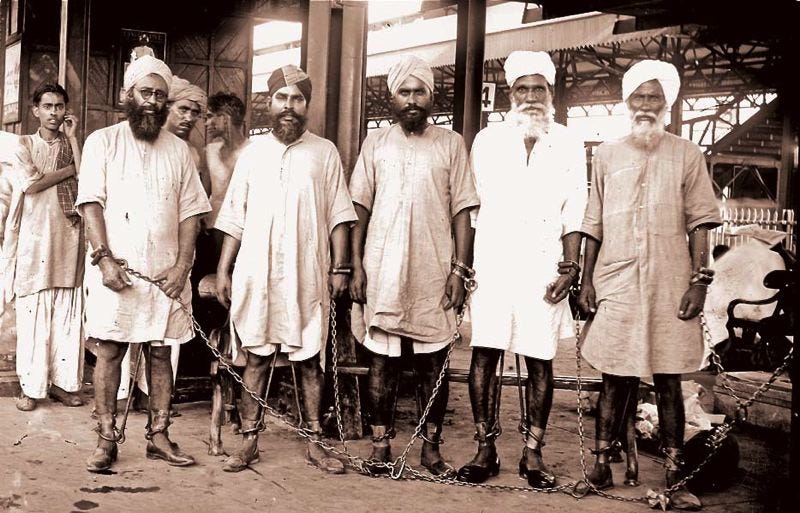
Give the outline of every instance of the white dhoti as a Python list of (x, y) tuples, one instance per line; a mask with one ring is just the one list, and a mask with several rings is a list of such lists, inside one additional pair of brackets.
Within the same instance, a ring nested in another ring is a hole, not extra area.
[[(401, 356), (402, 344), (403, 337), (385, 331), (375, 327), (367, 331), (362, 310), (365, 306), (354, 304), (351, 316), (351, 329), (357, 340), (361, 341), (364, 347), (374, 353), (391, 357), (397, 357)], [(406, 339), (411, 340), (412, 349), (414, 354), (427, 354), (436, 352), (447, 347), (450, 342), (450, 339), (440, 342), (421, 342), (408, 338)]]
[[(135, 353), (132, 351), (136, 346), (130, 343), (128, 349), (121, 365), (121, 377), (120, 384), (117, 395), (117, 399), (127, 399), (129, 392), (131, 375), (135, 369)], [(173, 379), (174, 384), (177, 378), (178, 365), (180, 354), (180, 343), (174, 340), (166, 339), (163, 343), (155, 344), (149, 344), (158, 347), (167, 345), (171, 347), (171, 354), (170, 358), (172, 367)], [(149, 394), (146, 376), (146, 355), (142, 353), (136, 378), (136, 386), (145, 394)]]
[(79, 287), (46, 289), (29, 295), (17, 297), (16, 304), (17, 337), (16, 356), (16, 367), (22, 390), (26, 396), (36, 399), (46, 398), (49, 382), (68, 392), (78, 392), (81, 386), (84, 338), (82, 328), (83, 296)]

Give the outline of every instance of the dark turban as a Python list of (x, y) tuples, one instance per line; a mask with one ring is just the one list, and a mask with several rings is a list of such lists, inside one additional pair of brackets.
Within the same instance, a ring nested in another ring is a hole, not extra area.
[(273, 71), (268, 80), (268, 89), (271, 96), (280, 89), (287, 86), (296, 85), (300, 90), (308, 103), (311, 100), (312, 86), (310, 79), (304, 71), (295, 65), (285, 65)]

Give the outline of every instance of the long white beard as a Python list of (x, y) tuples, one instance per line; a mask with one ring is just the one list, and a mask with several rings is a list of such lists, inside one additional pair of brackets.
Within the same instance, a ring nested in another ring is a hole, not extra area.
[(522, 109), (529, 105), (520, 106), (512, 102), (512, 109), (506, 114), (506, 119), (519, 129), (523, 137), (527, 139), (533, 138), (538, 140), (549, 132), (551, 121), (552, 103), (545, 105), (546, 113), (537, 112), (529, 112)]
[(656, 115), (654, 121), (636, 120), (637, 116), (648, 115), (652, 113), (644, 113), (640, 111), (631, 112), (631, 135), (633, 143), (637, 146), (649, 150), (653, 150), (665, 132), (665, 127), (664, 122), (666, 115), (666, 109), (664, 109)]

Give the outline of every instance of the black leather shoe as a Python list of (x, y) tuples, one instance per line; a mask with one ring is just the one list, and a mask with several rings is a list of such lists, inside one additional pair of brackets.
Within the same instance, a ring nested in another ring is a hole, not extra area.
[(609, 464), (595, 464), (595, 465), (591, 473), (589, 474), (588, 479), (597, 490), (603, 490), (608, 489), (614, 486), (611, 469)]
[(489, 462), (488, 466), (482, 466), (470, 463), (463, 466), (457, 471), (457, 480), (459, 481), (476, 484), (485, 482), (489, 477), (493, 477), (499, 475), (500, 463), (499, 456), (495, 455), (495, 458)]
[[(519, 474), (521, 478), (527, 479), (529, 485), (534, 488), (543, 489), (554, 488), (556, 481), (556, 477), (541, 461), (541, 450), (535, 450), (525, 447), (523, 451), (523, 455), (519, 463)], [(527, 469), (529, 451), (536, 454), (541, 464), (539, 469)]]

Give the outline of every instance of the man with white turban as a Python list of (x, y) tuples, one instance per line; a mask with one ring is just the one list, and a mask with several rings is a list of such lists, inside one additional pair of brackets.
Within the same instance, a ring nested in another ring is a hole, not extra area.
[(498, 433), (498, 420), (490, 407), (497, 399), (490, 396), (497, 365), (503, 350), (524, 356), (528, 374), (521, 425), (526, 441), (519, 467), (520, 475), (536, 488), (554, 487), (555, 477), (542, 462), (543, 440), (553, 397), (553, 360), (559, 338), (574, 336), (572, 318), (567, 298), (568, 291), (577, 278), (581, 236), (579, 230), (586, 203), (586, 175), (585, 154), (581, 143), (564, 126), (552, 121), (555, 66), (546, 52), (514, 51), (506, 58), (505, 67), (511, 106), (504, 122), (490, 125), (477, 135), (472, 148), (471, 159), (481, 203), (475, 216), (475, 268), (480, 284), (472, 298), (472, 357), (469, 383), (478, 450), (474, 458), (460, 469), (458, 479), (476, 484), (499, 472), (499, 458), (494, 444)]
[[(161, 459), (174, 466), (188, 466), (195, 461), (168, 438), (173, 381), (170, 344), (187, 342), (194, 336), (191, 321), (180, 305), (191, 306), (191, 291), (188, 282), (200, 216), (211, 209), (187, 146), (182, 140), (162, 128), (167, 115), (166, 104), (173, 75), (165, 63), (151, 56), (141, 56), (128, 66), (124, 78), (127, 120), (92, 133), (85, 143), (76, 206), (86, 222), (88, 239), (94, 251), (85, 276), (85, 329), (89, 344), (96, 345), (97, 362), (94, 374), (98, 445), (86, 465), (90, 472), (106, 471), (116, 459), (119, 436), (115, 426), (116, 396), (120, 381), (121, 363), (130, 343), (143, 343), (150, 394), (146, 456), (151, 459)], [(117, 259), (124, 259), (130, 267), (160, 282), (158, 287), (141, 279), (130, 278)]]
[[(205, 92), (200, 88), (177, 76), (173, 76), (167, 102), (167, 117), (164, 128), (186, 142), (206, 192), (210, 191), (208, 173), (202, 155), (190, 140), (191, 131), (206, 109), (207, 98)], [(131, 351), (129, 351), (122, 365), (121, 385), (118, 394), (119, 399), (125, 399), (128, 393), (129, 373), (131, 369)], [(177, 378), (178, 366), (180, 356), (180, 344), (173, 344), (170, 359), (172, 364), (173, 378), (173, 384)], [(142, 365), (136, 379), (139, 388), (145, 395), (148, 391), (144, 369)], [(142, 397), (137, 396), (137, 403)]]
[[(632, 66), (623, 77), (623, 99), (630, 113), (631, 134), (619, 140), (606, 142), (598, 147), (594, 158), (591, 193), (581, 230), (586, 238), (585, 266), (578, 305), (593, 318), (584, 333), (582, 352), (585, 359), (604, 374), (598, 407), (596, 438), (596, 462), (589, 479), (600, 490), (613, 485), (608, 458), (610, 443), (618, 437), (628, 396), (636, 392), (640, 378), (652, 376), (658, 398), (661, 440), (665, 456), (667, 486), (673, 486), (682, 476), (681, 464), (685, 420), (681, 390), (680, 374), (697, 370), (702, 366), (703, 340), (699, 317), (713, 272), (707, 269), (707, 231), (721, 222), (703, 152), (695, 143), (665, 132), (664, 117), (677, 97), (680, 85), (677, 70), (669, 63), (647, 59)], [(700, 501), (683, 487), (671, 494), (672, 506), (679, 509), (699, 509)]]
[[(479, 204), (464, 142), (459, 134), (430, 124), (427, 120), (433, 105), (433, 74), (427, 63), (412, 55), (406, 55), (388, 71), (388, 79), (392, 108), (398, 122), (370, 133), (364, 142), (350, 182), (350, 189), (359, 219), (352, 236), (353, 270), (350, 292), (355, 303), (352, 313), (352, 332), (370, 353), (369, 398), (372, 408), (373, 449), (370, 459), (380, 462), (391, 461), (390, 439), (394, 432), (392, 425), (402, 343), (413, 350), (421, 408), (428, 403), (445, 360), (448, 346), (456, 329), (456, 313), (465, 299), (465, 270), (471, 261), (472, 241), (469, 211)], [(453, 476), (455, 472), (438, 451), (448, 394), (448, 385), (445, 379), (431, 408), (424, 431), (421, 463), (435, 475)]]

